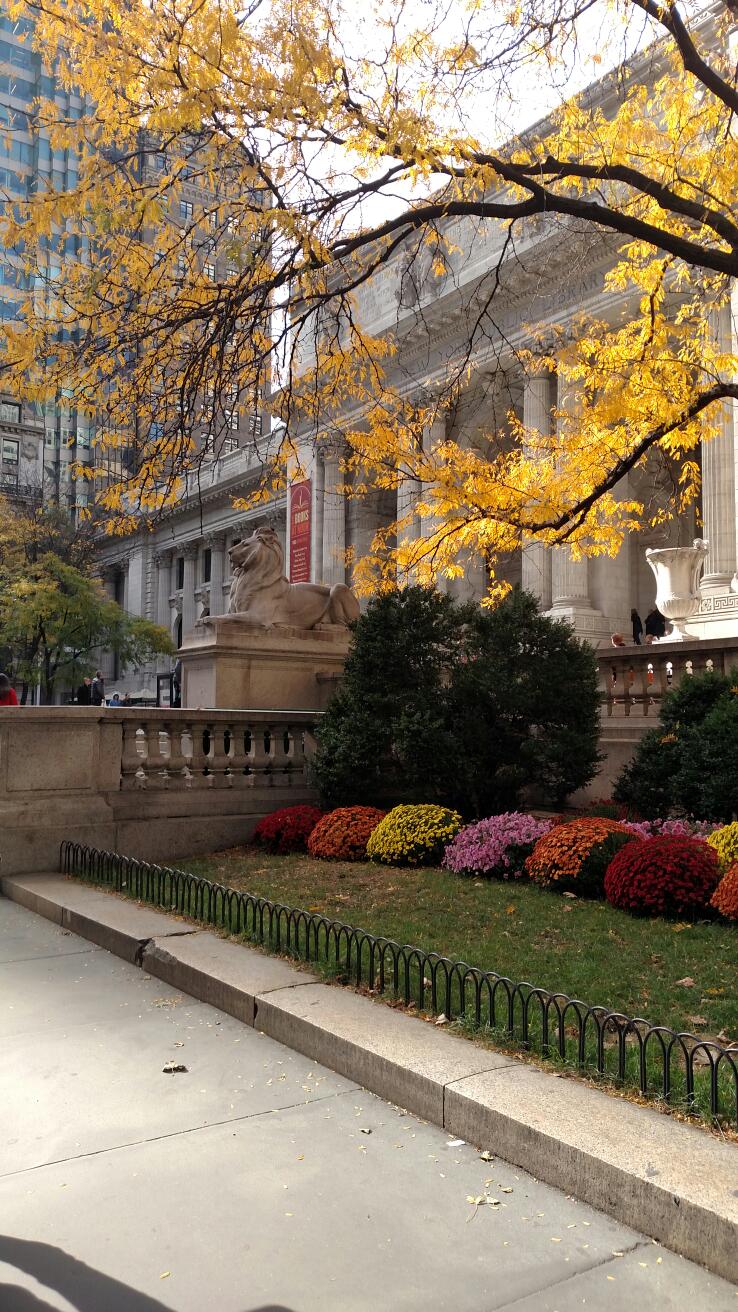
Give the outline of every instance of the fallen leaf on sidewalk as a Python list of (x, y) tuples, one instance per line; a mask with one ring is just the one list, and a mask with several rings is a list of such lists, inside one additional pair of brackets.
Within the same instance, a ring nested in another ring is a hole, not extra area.
[(163, 1279), (167, 1278), (171, 1276), (171, 1272), (169, 1271), (165, 1271), (161, 1273), (159, 1279)]
[(188, 1069), (185, 1065), (172, 1062), (168, 1062), (162, 1070), (162, 1073), (168, 1074), (181, 1073), (188, 1073)]
[(479, 1154), (481, 1161), (489, 1162), (493, 1160), (493, 1153), (489, 1150), (485, 1149)]

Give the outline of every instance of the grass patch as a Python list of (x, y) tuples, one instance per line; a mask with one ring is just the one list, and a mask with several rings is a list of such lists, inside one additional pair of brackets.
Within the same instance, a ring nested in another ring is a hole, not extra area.
[[(738, 930), (717, 922), (682, 922), (634, 918), (602, 902), (564, 898), (529, 884), (467, 879), (439, 869), (397, 869), (366, 863), (332, 863), (300, 856), (272, 857), (243, 848), (183, 861), (184, 869), (239, 889), (340, 920), (402, 943), (416, 945), (491, 971), (679, 1030), (738, 1042)], [(693, 986), (679, 983), (692, 978)]]
[[(734, 927), (715, 922), (633, 918), (603, 902), (565, 898), (529, 884), (467, 879), (439, 869), (396, 869), (365, 863), (323, 862), (303, 856), (272, 857), (251, 849), (236, 849), (188, 860), (183, 868), (219, 883), (352, 925), (402, 944), (410, 944), (497, 974), (664, 1026), (724, 1044), (738, 1041), (738, 934)], [(563, 1027), (552, 1022), (547, 1045), (541, 1007), (531, 1007), (526, 1046), (567, 1067), (596, 1066), (595, 1026), (586, 1031), (584, 1053), (579, 1047), (575, 1015), (565, 1013)], [(495, 1015), (476, 1013), (456, 980), (452, 998), (456, 1028), (496, 1047), (521, 1048), (519, 1008), (514, 1033), (508, 1033), (505, 991), (496, 998)], [(689, 1095), (679, 1051), (672, 1064), (670, 1103), (710, 1118), (709, 1071), (698, 1056), (693, 1096)], [(631, 1035), (621, 1052), (615, 1031), (605, 1036), (604, 1079), (616, 1079), (622, 1069), (626, 1084), (639, 1086), (641, 1051)], [(431, 1010), (416, 967), (393, 981), (388, 960), (381, 991)], [(721, 1119), (736, 1124), (736, 1091), (734, 1073), (722, 1066), (718, 1078)], [(645, 1055), (648, 1093), (661, 1098), (664, 1062), (657, 1041), (650, 1041)], [(327, 978), (346, 977), (332, 950), (320, 967)], [(377, 961), (368, 970), (365, 958), (360, 982), (369, 987), (376, 983)]]

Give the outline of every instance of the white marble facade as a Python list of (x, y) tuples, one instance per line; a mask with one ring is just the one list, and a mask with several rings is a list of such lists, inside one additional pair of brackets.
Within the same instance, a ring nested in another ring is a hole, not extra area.
[[(543, 431), (552, 421), (553, 408), (576, 406), (576, 395), (560, 395), (556, 375), (528, 373), (520, 362), (520, 350), (531, 346), (530, 323), (574, 332), (576, 317), (583, 311), (614, 318), (628, 312), (626, 294), (603, 294), (603, 277), (614, 256), (612, 244), (600, 236), (575, 237), (559, 222), (534, 221), (519, 236), (514, 255), (502, 264), (490, 325), (474, 346), (472, 380), (452, 414), (440, 417), (426, 438), (431, 444), (447, 434), (463, 445), (493, 431), (504, 442), (510, 411)], [(711, 543), (702, 581), (700, 613), (686, 626), (695, 638), (721, 638), (738, 635), (738, 594), (730, 587), (737, 570), (738, 443), (735, 406), (725, 406), (720, 436), (702, 448), (703, 487), (701, 505), (660, 530), (629, 537), (617, 557), (575, 561), (566, 547), (550, 549), (529, 542), (500, 568), (501, 575), (534, 591), (543, 610), (571, 621), (579, 634), (597, 645), (608, 645), (614, 631), (630, 636), (630, 610), (635, 606), (643, 619), (654, 603), (655, 583), (644, 556), (645, 548), (687, 544), (698, 534)], [(155, 531), (105, 548), (105, 562), (111, 591), (131, 612), (148, 615), (169, 629), (175, 641), (204, 613), (226, 609), (228, 582), (227, 545), (267, 519), (281, 534), (289, 560), (289, 528), (286, 498), (248, 516), (233, 510), (231, 502), (259, 477), (253, 451), (242, 449), (210, 465), (208, 486)], [(392, 330), (398, 338), (394, 383), (408, 394), (430, 395), (468, 343), (469, 324), (499, 257), (501, 240), (492, 227), (456, 219), (450, 235), (458, 250), (445, 277), (413, 278), (413, 296), (406, 296), (408, 255), (398, 257), (365, 285), (358, 309), (365, 328), (374, 334)], [(332, 435), (294, 433), (312, 489), (310, 581), (327, 583), (351, 582), (345, 553), (365, 554), (377, 527), (410, 513), (422, 490), (407, 479), (395, 493), (376, 493), (358, 500), (344, 494), (340, 442)], [(470, 563), (464, 578), (446, 584), (451, 596), (481, 599), (487, 583), (482, 565)], [(658, 499), (660, 471), (648, 469), (633, 474), (620, 493)], [(725, 336), (736, 331), (737, 316), (726, 308), (714, 330)], [(116, 688), (132, 691), (153, 674), (148, 670), (117, 681)], [(423, 533), (423, 524), (416, 516), (405, 532)]]

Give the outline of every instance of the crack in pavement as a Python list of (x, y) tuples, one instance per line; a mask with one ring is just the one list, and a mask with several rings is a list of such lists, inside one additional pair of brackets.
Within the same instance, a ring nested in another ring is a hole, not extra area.
[[(602, 1267), (621, 1260), (611, 1253), (599, 1259), (594, 1259), (591, 1264), (570, 1273), (563, 1274), (561, 1277), (517, 1297), (512, 1300), (496, 1306), (493, 1312), (509, 1312), (538, 1294), (559, 1289), (583, 1275), (588, 1275)], [(641, 1239), (632, 1244), (628, 1247), (624, 1246), (619, 1250), (624, 1256), (632, 1254), (642, 1249), (653, 1247), (653, 1241)]]
[(90, 1159), (132, 1147), (154, 1143), (204, 1131), (214, 1128), (235, 1124), (281, 1113), (299, 1108), (308, 1108), (333, 1099), (345, 1097), (358, 1091), (365, 1092), (359, 1085), (353, 1085), (349, 1089), (290, 1104), (277, 1108), (270, 1108), (203, 1124), (191, 1126), (178, 1130), (145, 1138), (112, 1145), (88, 1152), (84, 1152), (4, 1173), (0, 1173), (0, 1182), (37, 1172), (50, 1167), (81, 1160)]

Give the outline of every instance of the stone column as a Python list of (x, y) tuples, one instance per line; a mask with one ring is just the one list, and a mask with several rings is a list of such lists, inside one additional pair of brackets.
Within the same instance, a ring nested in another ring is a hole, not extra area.
[(225, 606), (223, 588), (225, 573), (225, 546), (226, 538), (224, 533), (211, 534), (206, 540), (206, 544), (209, 548), (211, 553), (211, 563), (209, 589), (210, 616), (224, 613)]
[(155, 559), (157, 570), (157, 604), (156, 621), (159, 625), (165, 627), (169, 632), (171, 625), (171, 610), (170, 606), (171, 584), (171, 571), (173, 552), (169, 550), (156, 552)]
[(197, 610), (195, 594), (196, 586), (196, 567), (199, 548), (199, 543), (186, 543), (183, 550), (184, 560), (184, 579), (182, 597), (182, 617), (183, 639), (194, 626), (197, 616)]
[(324, 583), (329, 586), (340, 583), (345, 583), (345, 558), (346, 542), (345, 519), (345, 495), (340, 489), (344, 481), (344, 477), (340, 467), (341, 461), (341, 448), (339, 444), (331, 442), (322, 445), (325, 475), (324, 493), (322, 570)]
[[(424, 427), (422, 439), (423, 455), (431, 459), (437, 448), (446, 440), (447, 416), (442, 412), (437, 414), (433, 420)], [(433, 514), (426, 514), (418, 521), (419, 535), (425, 538), (431, 538), (438, 529), (439, 523), (437, 516)], [(425, 482), (421, 485), (420, 492), (422, 501), (428, 506), (432, 506), (434, 499), (431, 494), (435, 486), (435, 482)], [(447, 586), (447, 580), (439, 577), (435, 582), (435, 586), (441, 591), (445, 591)], [(432, 557), (428, 557), (428, 563), (433, 564)]]
[[(537, 597), (541, 611), (550, 608), (552, 603), (552, 552), (543, 542), (524, 539), (522, 553), (522, 587)], [(523, 398), (523, 422), (526, 428), (535, 429), (545, 437), (550, 436), (552, 429), (552, 403), (554, 378), (547, 372), (535, 375), (525, 375)]]
[(117, 570), (115, 566), (111, 564), (102, 565), (100, 576), (107, 600), (112, 601), (116, 601), (116, 580)]
[[(728, 590), (736, 568), (736, 450), (734, 426), (735, 404), (732, 400), (724, 403), (717, 418), (719, 430), (714, 439), (702, 442), (702, 505), (703, 535), (710, 545), (699, 590), (707, 594)], [(714, 312), (712, 325), (720, 352), (731, 353), (732, 331), (731, 308), (729, 303)]]
[[(407, 547), (420, 535), (416, 509), (419, 494), (419, 481), (413, 476), (406, 474), (399, 477), (396, 495), (397, 547)], [(399, 584), (404, 585), (412, 581), (412, 571), (397, 562), (397, 579)], [(400, 525), (401, 520), (407, 521)]]
[(127, 555), (120, 559), (120, 571), (122, 579), (122, 596), (121, 605), (123, 610), (128, 614), (129, 608), (129, 573), (130, 559)]
[[(564, 545), (552, 548), (552, 606), (549, 613), (553, 618), (566, 619), (572, 624), (578, 636), (587, 638), (595, 646), (609, 639), (611, 630), (608, 621), (591, 603), (589, 588), (589, 563), (586, 557), (575, 560), (569, 547)], [(576, 384), (558, 378), (558, 410), (572, 413), (577, 405)]]

